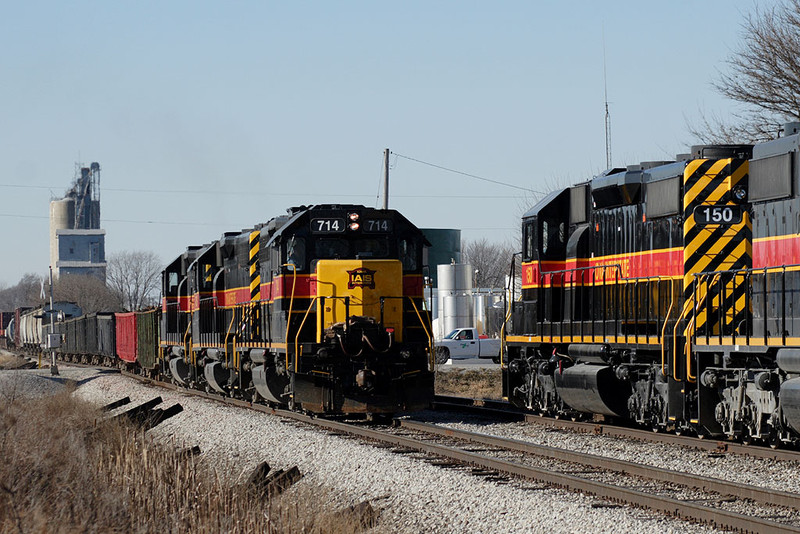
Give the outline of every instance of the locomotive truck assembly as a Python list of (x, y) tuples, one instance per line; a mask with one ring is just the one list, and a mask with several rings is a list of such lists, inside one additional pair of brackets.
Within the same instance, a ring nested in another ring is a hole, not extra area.
[(589, 414), (631, 421), (659, 430), (668, 429), (779, 445), (800, 438), (800, 238), (800, 123), (786, 124), (783, 138), (755, 145), (696, 146), (673, 161), (650, 162), (608, 170), (590, 181), (552, 192), (522, 217), (522, 297), (509, 312), (511, 321), (506, 327), (503, 378), (503, 393), (513, 404), (548, 414), (577, 417)]

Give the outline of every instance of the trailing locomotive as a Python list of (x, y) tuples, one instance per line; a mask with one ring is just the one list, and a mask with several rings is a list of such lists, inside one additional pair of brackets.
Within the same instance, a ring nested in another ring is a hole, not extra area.
[(692, 431), (702, 435), (765, 441), (775, 446), (800, 439), (800, 254), (800, 124), (788, 124), (783, 138), (757, 145), (698, 146), (671, 162), (649, 162), (621, 169), (611, 169), (585, 183), (551, 193), (523, 216), (522, 299), (513, 304), (505, 338), (502, 391), (513, 404), (546, 413), (577, 417), (588, 414), (631, 420), (658, 430)]
[(160, 334), (159, 371), (182, 385), (318, 413), (352, 413), (383, 414), (429, 407), (433, 397), (431, 318), (423, 306), (423, 248), (428, 244), (421, 231), (395, 210), (380, 210), (354, 205), (319, 205), (288, 209), (288, 215), (277, 217), (252, 229), (223, 235), (221, 239), (203, 247), (190, 247), (164, 269)]
[[(378, 210), (356, 205), (319, 205), (289, 209), (287, 214), (243, 232), (226, 233), (220, 240), (200, 247), (190, 247), (162, 271), (162, 305), (157, 308), (126, 313), (101, 313), (82, 315), (79, 310), (67, 313), (80, 316), (57, 322), (53, 327), (63, 341), (55, 350), (63, 360), (125, 368), (150, 377), (169, 379), (182, 386), (213, 391), (229, 396), (321, 414), (384, 414), (428, 408), (433, 400), (432, 322), (423, 302), (423, 250), (429, 245), (422, 232), (395, 210)], [(42, 309), (15, 312), (25, 328), (17, 330), (16, 348), (39, 352), (50, 324), (42, 324)]]

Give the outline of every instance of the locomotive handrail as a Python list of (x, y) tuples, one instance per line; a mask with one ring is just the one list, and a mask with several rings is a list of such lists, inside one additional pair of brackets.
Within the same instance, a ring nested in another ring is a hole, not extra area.
[[(754, 275), (763, 275), (763, 305), (761, 309), (763, 325), (763, 332), (758, 337), (763, 339), (763, 345), (769, 345), (772, 338), (780, 338), (781, 345), (786, 345), (788, 336), (786, 306), (787, 300), (786, 277), (787, 273), (797, 273), (800, 269), (800, 264), (789, 264), (791, 265), (771, 266), (765, 267), (702, 272), (693, 274), (698, 283), (711, 274), (729, 275), (734, 280), (743, 277), (745, 286), (755, 292), (755, 285)], [(774, 317), (770, 316), (769, 300), (768, 295), (777, 293), (780, 292), (780, 314)], [(780, 287), (770, 290), (768, 283), (768, 275), (781, 275)], [(768, 324), (770, 320), (779, 321), (780, 335), (770, 336)], [(746, 324), (744, 335), (746, 345), (751, 345), (751, 338), (755, 331), (751, 332)], [(737, 341), (737, 331), (733, 325), (730, 329), (731, 341), (734, 345)], [(745, 294), (746, 301), (745, 306), (752, 305), (752, 296), (748, 290)], [(725, 333), (721, 322), (718, 335), (721, 343)], [(730, 292), (725, 288), (719, 288), (722, 300)], [(745, 320), (750, 322), (750, 326), (755, 330), (755, 317), (749, 317)], [(708, 328), (706, 334), (706, 341), (708, 344), (711, 334)]]
[[(295, 291), (296, 275), (296, 266), (290, 263), (282, 264), (282, 267), (291, 267), (293, 275), (292, 290), (290, 298), (289, 315), (288, 313), (287, 321), (285, 339), (287, 344), (286, 359), (286, 369), (289, 370), (289, 357), (288, 344), (290, 339), (289, 334), (291, 323)], [(299, 337), (299, 330), (298, 335)]]
[(428, 330), (420, 314), (418, 309), (415, 304), (412, 297), (406, 296), (411, 303), (418, 317), (428, 339), (429, 353), (429, 363), (430, 369), (433, 369), (435, 363), (435, 359), (433, 342), (433, 338), (431, 334)]
[[(630, 308), (627, 304), (627, 290), (620, 294), (621, 288), (633, 285), (635, 290), (641, 284), (651, 284), (655, 282), (670, 282), (670, 304), (660, 331), (660, 341), (662, 345), (662, 367), (666, 367), (666, 354), (663, 343), (671, 314), (675, 304), (675, 281), (679, 277), (662, 275), (646, 277), (624, 278), (620, 264), (607, 264), (554, 271), (543, 271), (539, 273), (539, 287), (544, 287), (545, 277), (549, 275), (551, 280), (550, 288), (575, 289), (577, 285), (608, 288), (615, 293), (609, 297), (604, 293), (593, 298), (599, 298), (603, 316), (602, 323), (602, 334), (604, 338), (608, 336), (607, 318), (609, 306), (614, 308), (613, 316), (614, 330), (610, 335), (618, 342), (621, 336), (627, 341), (632, 335), (638, 343), (641, 334), (624, 332), (620, 335), (619, 328), (620, 322), (625, 321)], [(576, 321), (562, 312), (566, 309), (566, 294), (561, 294), (562, 313), (558, 320), (550, 322), (550, 338), (554, 335), (555, 322), (559, 323), (560, 333), (563, 338), (566, 323), (571, 325)], [(580, 331), (577, 335), (582, 341), (586, 337), (583, 321), (578, 319)], [(543, 338), (544, 332), (545, 318), (543, 315), (538, 321)], [(595, 322), (592, 320), (590, 336), (595, 337)], [(634, 324), (639, 324), (638, 310), (632, 320)], [(598, 279), (595, 274), (598, 269), (602, 269), (602, 278)], [(610, 269), (616, 276), (612, 279), (606, 278)], [(592, 272), (592, 278), (587, 281), (587, 272)], [(657, 322), (660, 318), (660, 313), (652, 318)], [(560, 282), (553, 283), (553, 279), (560, 276)], [(512, 311), (509, 310), (504, 325), (510, 317)], [(504, 326), (501, 330), (501, 337), (505, 337)], [(571, 326), (570, 337), (574, 337)], [(651, 317), (648, 308), (648, 322)], [(608, 302), (609, 298), (613, 299), (612, 303)], [(659, 331), (656, 325), (656, 336)], [(637, 298), (635, 293), (631, 298)], [(574, 276), (567, 276), (570, 272)], [(621, 298), (626, 301), (620, 303)]]
[[(677, 339), (677, 331), (681, 322), (686, 316), (689, 311), (693, 312), (691, 317), (684, 330), (684, 337), (686, 341), (684, 345), (684, 349), (686, 362), (686, 377), (690, 382), (694, 382), (697, 378), (691, 374), (691, 345), (695, 330), (697, 312), (702, 304), (707, 300), (708, 294), (707, 290), (700, 300), (696, 300), (697, 294), (697, 282), (696, 278), (693, 282), (692, 298), (685, 303), (681, 314), (676, 322), (673, 332), (674, 339)], [(673, 348), (673, 378), (677, 381), (683, 381), (676, 376), (678, 358), (677, 351), (677, 342)], [(715, 274), (715, 279), (719, 277), (721, 272), (712, 272), (703, 274)]]
[[(309, 305), (302, 320), (297, 332), (295, 339), (295, 373), (299, 372), (299, 337), (306, 320), (310, 312), (316, 301), (325, 297), (314, 296)], [(288, 368), (288, 349), (287, 352), (287, 370)], [(343, 298), (341, 297), (331, 297), (334, 298)], [(289, 316), (291, 319), (291, 310)], [(288, 334), (288, 327), (287, 329), (287, 336)], [(287, 338), (287, 345), (288, 343), (288, 336)], [(324, 308), (323, 311), (324, 314)]]
[[(617, 277), (614, 286), (622, 277), (622, 269), (620, 264), (607, 264), (605, 265), (598, 265), (586, 267), (577, 267), (573, 269), (569, 269), (553, 271), (540, 271), (539, 276), (539, 287), (543, 289), (545, 276), (549, 275), (551, 279), (550, 284), (551, 290), (554, 286), (552, 280), (553, 275), (561, 275), (561, 289), (565, 289), (565, 274), (590, 271), (595, 272), (601, 268), (603, 275), (603, 286), (608, 285), (605, 283), (607, 269), (611, 268), (616, 270)], [(559, 325), (559, 336), (563, 337), (564, 324), (565, 320), (563, 313), (564, 308), (562, 300), (562, 314), (558, 321)], [(550, 338), (553, 338), (553, 326), (556, 321), (552, 321), (550, 327)], [(604, 309), (603, 333), (605, 336), (605, 306)], [(545, 321), (542, 319), (539, 323), (543, 326)], [(595, 287), (596, 282), (594, 280), (591, 287)], [(618, 323), (618, 317), (615, 317), (615, 324)], [(561, 299), (566, 299), (563, 293)], [(571, 276), (571, 282), (575, 279)], [(544, 334), (544, 329), (542, 328), (542, 334)], [(570, 319), (570, 325), (573, 320)]]
[(192, 327), (191, 321), (187, 322), (186, 330), (183, 336), (183, 344), (187, 353), (187, 357), (191, 353), (191, 360), (194, 365), (194, 355), (192, 350), (191, 352), (190, 340), (189, 338), (190, 336), (191, 325)]
[(230, 361), (230, 357), (228, 353), (228, 339), (236, 317), (236, 311), (235, 306), (232, 310), (231, 319), (230, 323), (226, 332), (224, 343), (225, 343), (226, 365), (227, 367)]
[[(503, 358), (507, 345), (505, 341), (505, 328), (513, 313), (515, 290), (516, 257), (519, 255), (521, 258), (522, 252), (517, 252), (512, 254), (511, 264), (509, 270), (509, 275), (507, 285), (504, 292), (503, 302), (504, 306), (504, 319), (500, 331), (501, 348), (500, 349), (500, 365), (502, 369), (504, 363)], [(511, 305), (508, 304), (508, 295), (509, 285), (511, 290)], [(520, 299), (523, 297), (520, 294)]]
[(501, 346), (500, 361), (500, 365), (502, 370), (504, 361), (503, 359), (506, 348), (505, 337), (505, 329), (508, 322), (512, 314), (513, 306), (513, 302), (511, 307), (509, 306), (500, 331)]
[[(350, 295), (346, 296), (314, 296), (311, 301), (305, 313), (297, 332), (295, 339), (295, 372), (298, 372), (299, 356), (299, 337), (310, 312), (317, 300), (323, 300), (327, 298), (334, 299), (341, 299), (345, 301), (348, 310), (349, 310), (349, 303)], [(322, 338), (321, 334), (324, 326), (324, 305), (322, 311), (322, 324), (318, 326), (320, 336), (317, 338), (317, 342), (322, 342)], [(349, 311), (345, 312), (345, 326), (349, 317)], [(288, 350), (287, 352), (287, 369), (288, 367)]]

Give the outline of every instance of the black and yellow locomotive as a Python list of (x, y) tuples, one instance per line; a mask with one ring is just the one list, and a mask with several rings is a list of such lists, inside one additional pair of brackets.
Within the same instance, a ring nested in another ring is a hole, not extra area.
[(598, 416), (631, 420), (651, 427), (779, 444), (800, 438), (800, 218), (800, 124), (788, 124), (783, 138), (763, 144), (699, 146), (669, 162), (651, 162), (607, 171), (588, 182), (551, 193), (523, 216), (522, 299), (513, 304), (506, 333), (503, 372), (504, 396), (519, 406), (547, 413), (573, 417)]
[(163, 372), (179, 384), (316, 413), (352, 413), (383, 414), (429, 407), (433, 397), (431, 319), (423, 304), (423, 250), (428, 244), (422, 232), (395, 210), (379, 210), (357, 205), (319, 205), (289, 209), (287, 214), (246, 231), (225, 234), (219, 240), (202, 247), (191, 247), (164, 269), (160, 359)]

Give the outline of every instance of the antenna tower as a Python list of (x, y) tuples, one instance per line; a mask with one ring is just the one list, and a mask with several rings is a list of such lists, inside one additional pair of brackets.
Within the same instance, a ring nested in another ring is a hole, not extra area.
[(607, 169), (612, 169), (611, 141), (611, 121), (609, 109), (606, 69), (606, 53), (605, 44), (604, 27), (603, 29), (603, 67), (604, 89), (605, 111), (605, 141), (606, 155)]

